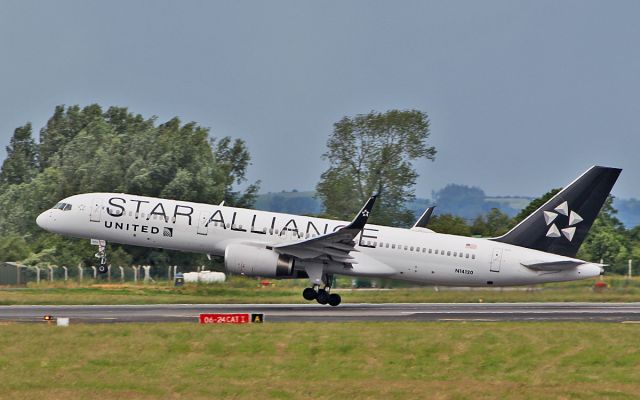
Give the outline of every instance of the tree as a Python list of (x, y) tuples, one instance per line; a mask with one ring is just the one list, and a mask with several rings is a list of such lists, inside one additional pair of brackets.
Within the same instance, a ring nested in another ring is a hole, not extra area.
[(246, 208), (251, 206), (255, 201), (260, 183), (259, 181), (250, 185), (242, 192), (232, 190), (234, 186), (246, 182), (246, 171), (250, 163), (250, 155), (243, 140), (237, 138), (233, 143), (230, 137), (225, 137), (216, 142), (212, 141), (211, 145), (214, 147), (214, 153), (218, 168), (220, 179), (224, 188), (224, 199), (227, 204)]
[(323, 201), (326, 215), (348, 220), (364, 203), (370, 195), (377, 193), (381, 196), (372, 215), (371, 222), (392, 225), (409, 225), (413, 219), (413, 213), (405, 207), (406, 202), (415, 198), (413, 188), (418, 175), (414, 169), (413, 162), (419, 159), (433, 160), (436, 153), (435, 148), (426, 144), (430, 134), (428, 117), (425, 113), (415, 110), (391, 110), (384, 113), (372, 112), (351, 117), (344, 117), (334, 125), (334, 130), (327, 143), (327, 150), (323, 156), (330, 164), (328, 169), (321, 175), (321, 179), (317, 186), (317, 195)]
[(526, 218), (559, 192), (562, 188), (557, 188), (549, 191), (540, 197), (533, 200), (512, 219), (512, 222), (514, 226)]
[(617, 211), (613, 206), (613, 197), (609, 195), (581, 247), (578, 254), (578, 258), (595, 262), (603, 260), (605, 264), (609, 264), (612, 271), (619, 273), (626, 273), (626, 264), (631, 254), (629, 236), (625, 229), (623, 224), (619, 221), (615, 215)]
[(32, 128), (30, 122), (25, 125), (16, 129), (12, 138), (11, 137), (10, 145), (6, 147), (7, 156), (3, 163), (0, 173), (0, 183), (5, 184), (14, 184), (27, 183), (31, 181), (38, 171), (38, 160), (37, 162), (38, 150), (36, 144), (32, 137)]
[(26, 241), (23, 237), (15, 235), (10, 235), (0, 238), (0, 261), (21, 261), (28, 257), (30, 253), (29, 247)]
[[(29, 124), (17, 129), (8, 152), (1, 176), (6, 178), (0, 188), (0, 208), (12, 212), (0, 214), (0, 236), (15, 235), (25, 237), (31, 249), (30, 262), (75, 263), (82, 261), (92, 262), (92, 250), (87, 244), (44, 232), (35, 225), (36, 216), (63, 198), (79, 193), (94, 192), (119, 192), (207, 203), (218, 203), (224, 199), (230, 206), (251, 206), (258, 188), (258, 183), (249, 184), (245, 190), (237, 190), (236, 186), (246, 182), (245, 174), (250, 162), (250, 155), (244, 141), (221, 138), (216, 141), (210, 138), (208, 129), (191, 122), (183, 124), (177, 117), (158, 125), (155, 118), (146, 119), (121, 107), (111, 107), (106, 111), (96, 104), (82, 108), (77, 106), (58, 106), (41, 132), (39, 147), (31, 138), (31, 128)], [(129, 247), (113, 246), (111, 253), (113, 262), (123, 263), (129, 260), (136, 262), (192, 265), (203, 263), (202, 256), (166, 251), (137, 251)]]
[(450, 214), (440, 214), (431, 218), (429, 222), (428, 228), (438, 233), (466, 236), (471, 236), (471, 229), (463, 218)]
[(470, 187), (465, 185), (455, 184), (449, 184), (438, 191), (433, 193), (432, 195), (440, 211), (444, 213), (449, 213), (460, 216), (464, 218), (471, 219), (476, 217), (485, 211), (484, 208), (486, 195), (484, 191), (477, 187)]
[(477, 235), (485, 237), (496, 237), (504, 234), (510, 229), (512, 222), (508, 215), (502, 212), (498, 208), (493, 208), (489, 213), (478, 216), (475, 220), (471, 228), (472, 235)]

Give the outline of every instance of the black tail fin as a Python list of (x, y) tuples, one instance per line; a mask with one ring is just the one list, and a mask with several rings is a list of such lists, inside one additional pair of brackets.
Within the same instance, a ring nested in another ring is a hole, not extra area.
[(514, 245), (571, 257), (575, 256), (617, 179), (622, 170), (608, 167), (595, 166), (592, 167), (504, 235), (493, 240)]

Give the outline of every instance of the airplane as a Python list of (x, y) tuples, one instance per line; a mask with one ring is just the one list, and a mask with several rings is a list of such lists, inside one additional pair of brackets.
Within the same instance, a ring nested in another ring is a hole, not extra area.
[(367, 223), (377, 196), (373, 194), (351, 222), (189, 202), (116, 193), (89, 193), (70, 196), (37, 217), (36, 223), (47, 231), (78, 238), (99, 240), (100, 273), (107, 272), (106, 242), (193, 252), (224, 257), (224, 265), (227, 272), (249, 276), (282, 279), (304, 278), (311, 284), (302, 293), (304, 299), (334, 306), (341, 304), (341, 296), (331, 292), (335, 275), (393, 279), (437, 285), (488, 287), (525, 285), (593, 278), (604, 273), (604, 265), (574, 258), (622, 170), (616, 168), (593, 166), (504, 235), (493, 238), (476, 238), (437, 233), (425, 228), (425, 218), (421, 218), (411, 229), (375, 225)]

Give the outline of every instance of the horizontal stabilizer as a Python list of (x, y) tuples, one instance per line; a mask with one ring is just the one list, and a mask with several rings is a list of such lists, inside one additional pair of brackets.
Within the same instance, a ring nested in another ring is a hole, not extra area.
[(539, 261), (523, 262), (520, 264), (534, 271), (559, 271), (568, 270), (576, 267), (585, 264), (585, 261), (575, 260), (558, 260), (556, 261)]

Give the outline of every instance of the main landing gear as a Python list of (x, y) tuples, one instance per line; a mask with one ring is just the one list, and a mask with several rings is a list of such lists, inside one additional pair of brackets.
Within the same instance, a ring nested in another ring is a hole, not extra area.
[(95, 255), (95, 257), (100, 259), (99, 265), (97, 269), (98, 273), (102, 274), (106, 274), (108, 271), (107, 261), (106, 248), (106, 242), (102, 241), (101, 240), (98, 249), (98, 251)]
[(334, 293), (330, 293), (331, 288), (331, 284), (333, 281), (333, 276), (328, 275), (324, 278), (327, 283), (324, 288), (320, 289), (318, 284), (311, 287), (305, 288), (302, 293), (304, 298), (309, 301), (316, 300), (320, 304), (328, 304), (332, 306), (337, 306), (341, 303), (341, 299), (340, 295)]

